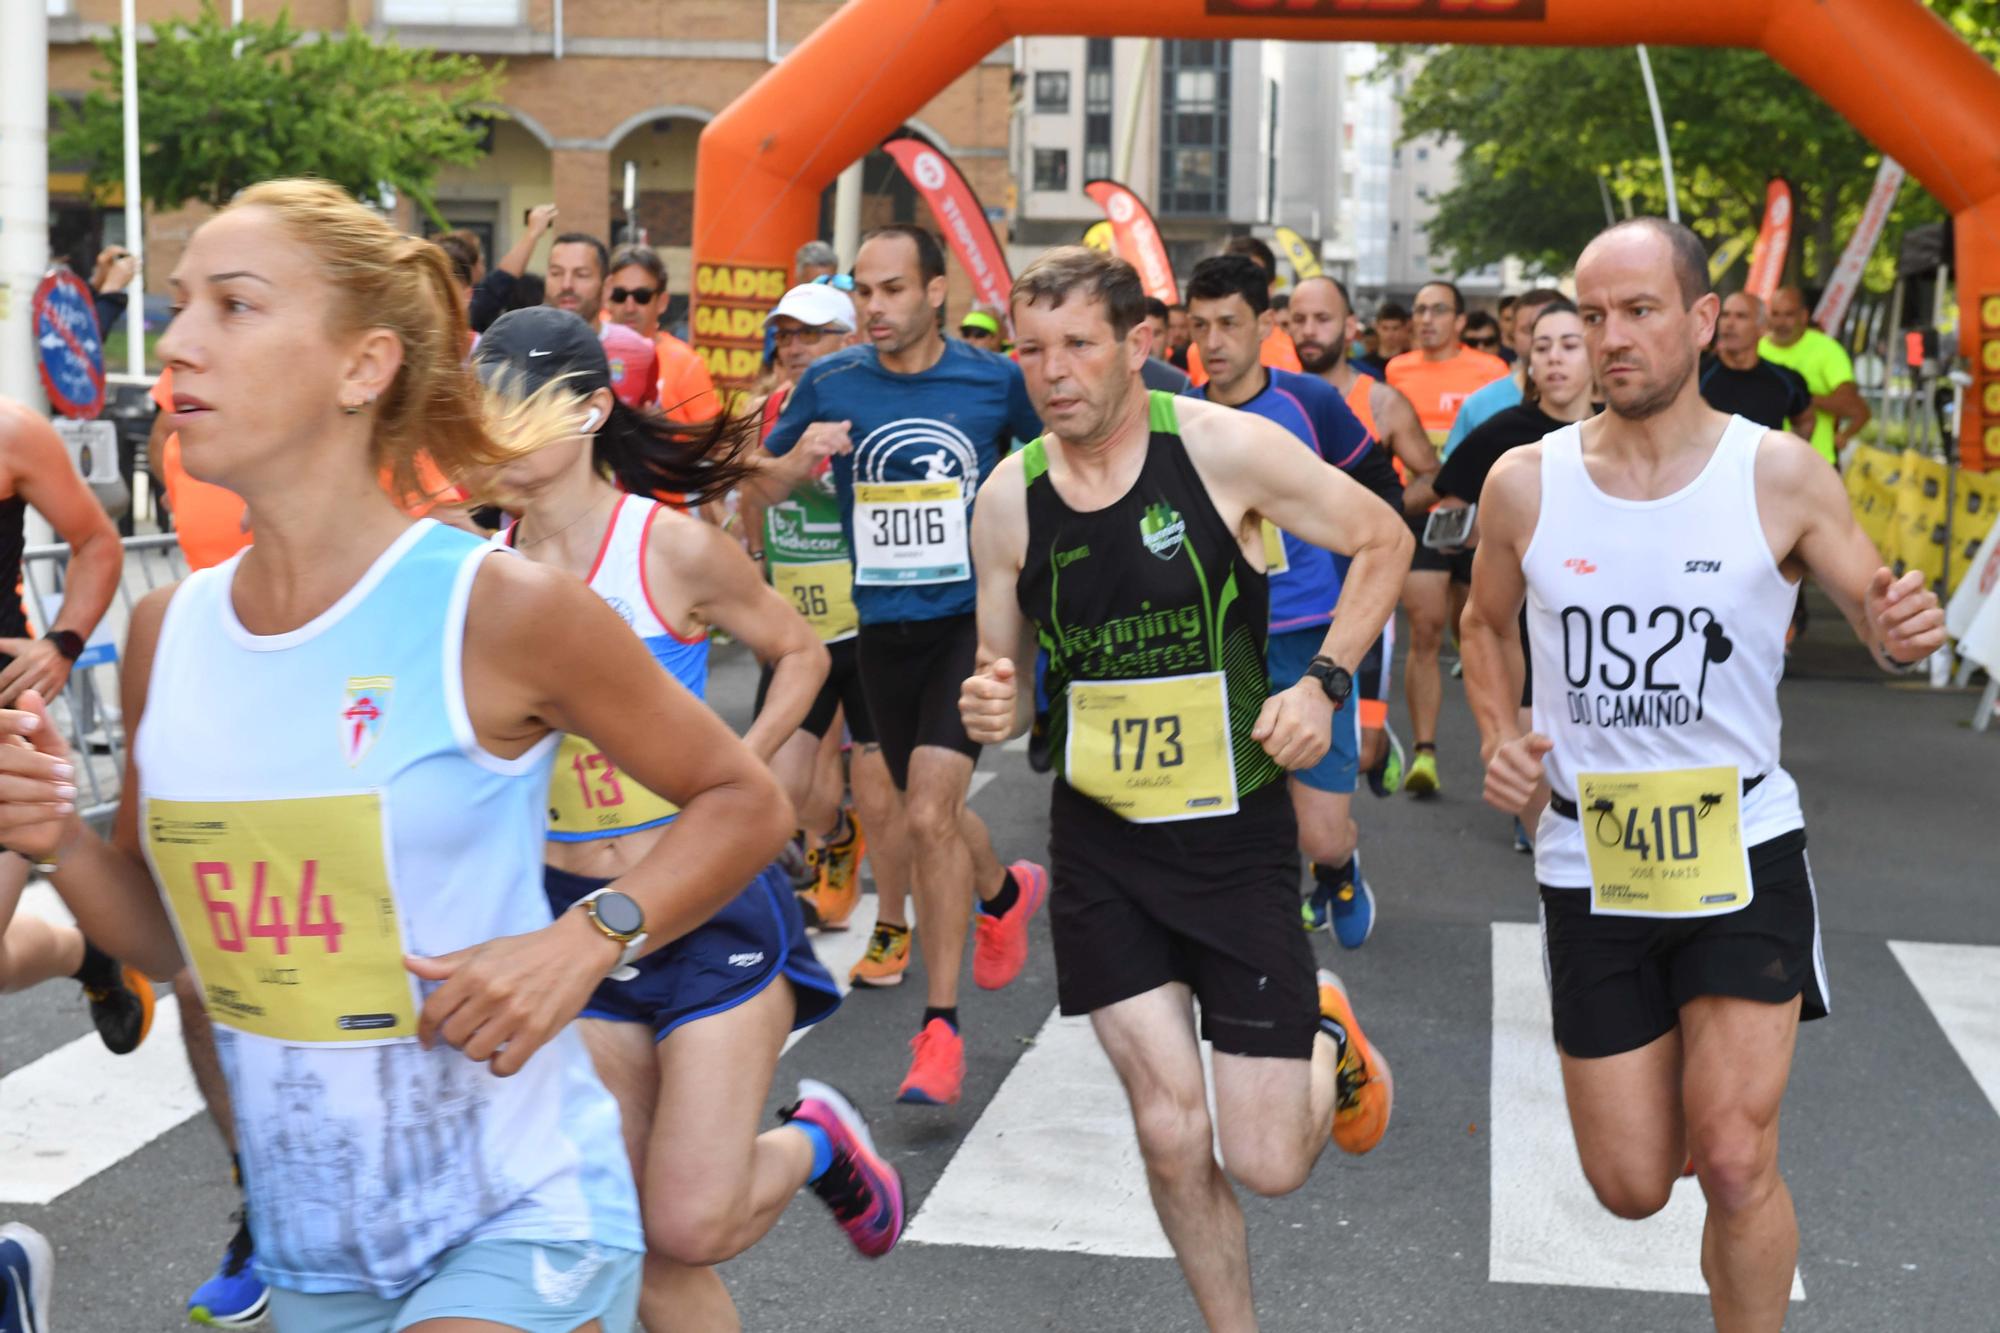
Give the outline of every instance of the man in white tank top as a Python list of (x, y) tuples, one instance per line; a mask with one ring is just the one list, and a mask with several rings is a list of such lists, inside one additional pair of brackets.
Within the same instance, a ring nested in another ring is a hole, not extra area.
[[(1661, 1210), (1690, 1159), (1708, 1202), (1701, 1261), (1718, 1330), (1778, 1330), (1785, 1320), (1798, 1226), (1777, 1164), (1778, 1122), (1798, 1022), (1827, 1012), (1824, 966), (1797, 788), (1779, 764), (1778, 680), (1797, 580), (1809, 570), (1885, 668), (1918, 661), (1943, 644), (1942, 612), (1917, 572), (1896, 581), (1853, 520), (1840, 479), (1803, 439), (1713, 411), (1701, 400), (1694, 370), (1719, 316), (1700, 240), (1686, 228), (1648, 217), (1612, 226), (1586, 247), (1577, 267), (1578, 303), (1607, 412), (1505, 455), (1481, 495), (1481, 537), (1462, 634), (1467, 688), (1482, 732), (1488, 802), (1539, 826), (1536, 855), (1554, 1027), (1579, 1156), (1598, 1199), (1618, 1216), (1639, 1219)], [(1524, 733), (1517, 717), (1523, 655), (1517, 619), (1525, 601), (1534, 661), (1534, 728)]]

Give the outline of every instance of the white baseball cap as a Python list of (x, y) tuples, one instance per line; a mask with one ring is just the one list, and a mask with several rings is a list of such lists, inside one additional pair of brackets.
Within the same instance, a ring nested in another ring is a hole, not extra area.
[(853, 303), (846, 293), (828, 284), (806, 283), (791, 288), (765, 319), (767, 324), (781, 316), (789, 317), (814, 328), (831, 326), (843, 332), (852, 333), (856, 327)]

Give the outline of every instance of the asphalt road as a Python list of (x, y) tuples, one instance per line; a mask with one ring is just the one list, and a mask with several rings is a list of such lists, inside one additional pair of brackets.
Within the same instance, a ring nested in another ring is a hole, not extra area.
[[(1802, 1031), (1786, 1111), (1783, 1162), (1803, 1223), (1801, 1291), (1787, 1327), (1811, 1333), (1991, 1333), (2000, 1327), (2000, 1068), (2000, 910), (1991, 805), (2000, 741), (1965, 729), (1971, 699), (1855, 679), (1851, 658), (1821, 651), (1784, 689), (1786, 762), (1804, 790), (1835, 1016)], [(1358, 799), (1364, 862), (1381, 907), (1375, 938), (1352, 954), (1317, 936), (1315, 947), (1343, 973), (1373, 1039), (1394, 1057), (1398, 1088), (1395, 1123), (1381, 1149), (1362, 1159), (1329, 1152), (1306, 1188), (1281, 1201), (1246, 1199), (1261, 1321), (1270, 1330), (1697, 1330), (1709, 1327), (1705, 1299), (1689, 1292), (1497, 1281), (1499, 1221), (1533, 1207), (1542, 1182), (1498, 1167), (1494, 1136), (1533, 1127), (1492, 1123), (1515, 1089), (1494, 1087), (1501, 990), (1494, 961), (1535, 919), (1529, 862), (1510, 851), (1505, 820), (1479, 804), (1475, 739), (1458, 690), (1452, 689), (1441, 742), (1444, 795), (1435, 801)], [(987, 1114), (1016, 1065), (1049, 1041), (1055, 982), (1045, 923), (1037, 923), (1027, 971), (1004, 993), (968, 992), (964, 1007), (970, 1069), (963, 1102), (945, 1110), (892, 1105), (922, 1001), (920, 985), (858, 995), (784, 1057), (771, 1098), (775, 1108), (802, 1074), (833, 1079), (873, 1113), (877, 1140), (904, 1172), (917, 1233), (960, 1231), (971, 1243), (909, 1243), (879, 1264), (858, 1260), (814, 1200), (802, 1198), (761, 1245), (723, 1269), (749, 1329), (1184, 1330), (1200, 1324), (1172, 1260), (1113, 1253), (1118, 1243), (1051, 1239), (1072, 1249), (1020, 1248), (1021, 1232), (966, 1218), (963, 1205), (924, 1210), (953, 1163), (1017, 1212), (1060, 1220), (1084, 1203), (1099, 1163), (1075, 1158), (1063, 1093), (1026, 1076)], [(182, 1301), (220, 1257), (233, 1201), (216, 1135), (197, 1115), (43, 1206), (0, 1203), (0, 1212), (43, 1229), (59, 1251), (54, 1328), (63, 1333), (159, 1333), (179, 1327)], [(1046, 785), (1016, 752), (989, 752), (975, 801), (1005, 857), (1040, 856), (1045, 838)], [(76, 990), (63, 984), (6, 999), (0, 1029), (0, 1076), (11, 1076), (88, 1031)], [(1983, 946), (1956, 975), (1959, 1007), (1926, 992), (1890, 941)], [(740, 721), (755, 680), (741, 650), (723, 650), (714, 677), (717, 706)], [(1144, 1197), (1111, 1203), (1113, 1233), (1139, 1236), (1147, 1230)], [(1613, 1232), (1643, 1265), (1661, 1235), (1647, 1225)], [(1594, 1273), (1606, 1255), (1551, 1255)], [(129, 1075), (99, 1061), (106, 1087)], [(0, 1199), (15, 1164), (0, 1157)], [(995, 1171), (995, 1143), (1016, 1155)]]

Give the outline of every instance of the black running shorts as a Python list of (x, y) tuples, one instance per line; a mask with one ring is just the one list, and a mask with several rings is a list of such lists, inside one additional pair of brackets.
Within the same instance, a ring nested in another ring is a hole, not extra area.
[(1702, 996), (1729, 996), (1780, 1005), (1802, 996), (1802, 1020), (1825, 1017), (1828, 1006), (1816, 900), (1801, 829), (1750, 848), (1753, 901), (1740, 911), (1683, 922), (1591, 914), (1588, 889), (1540, 887), (1544, 956), (1551, 992), (1555, 1042), (1572, 1057), (1599, 1058), (1638, 1049), (1677, 1027), (1679, 1006)]
[(932, 620), (862, 624), (858, 637), (858, 662), (870, 720), (895, 784), (900, 791), (908, 788), (910, 760), (918, 746), (938, 746), (977, 760), (982, 747), (966, 735), (958, 705), (963, 683), (974, 671), (978, 643), (975, 616), (969, 613)]
[[(873, 744), (876, 738), (860, 680), (857, 639), (849, 638), (826, 644), (830, 659), (828, 675), (799, 728), (822, 740), (832, 725), (837, 711), (843, 716), (848, 733), (856, 744)], [(754, 708), (761, 714), (772, 675), (771, 667), (766, 666), (761, 670)]]
[(1058, 780), (1053, 787), (1050, 824), (1051, 918), (1060, 1009), (1066, 1015), (1083, 1015), (1176, 981), (1189, 985), (1200, 1002), (1201, 1034), (1219, 1051), (1236, 1055), (1310, 1059), (1319, 1021), (1315, 961), (1299, 915), (1297, 831), (1286, 783), (1275, 782), (1245, 798), (1235, 815), (1170, 823), (1132, 824)]

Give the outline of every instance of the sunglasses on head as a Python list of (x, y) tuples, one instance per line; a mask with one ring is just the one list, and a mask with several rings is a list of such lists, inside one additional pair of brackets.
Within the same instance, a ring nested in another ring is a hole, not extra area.
[(622, 303), (628, 300), (642, 304), (649, 303), (658, 295), (659, 288), (645, 287), (632, 288), (614, 287), (610, 290), (609, 297), (611, 303)]
[(828, 285), (844, 292), (852, 292), (855, 283), (849, 274), (837, 274), (827, 275), (823, 274), (814, 278), (812, 282), (817, 285)]

